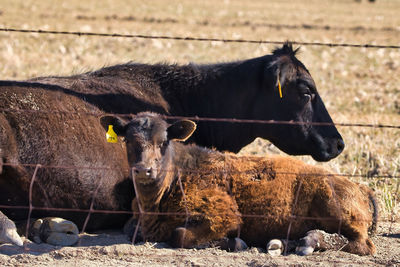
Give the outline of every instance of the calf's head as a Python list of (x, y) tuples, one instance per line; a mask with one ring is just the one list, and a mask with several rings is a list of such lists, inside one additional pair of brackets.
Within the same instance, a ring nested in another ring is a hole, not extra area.
[(144, 112), (138, 114), (130, 121), (123, 120), (122, 118), (113, 116), (105, 116), (99, 119), (106, 132), (109, 128), (109, 125), (112, 125), (114, 130), (117, 135), (123, 137), (126, 144), (128, 159), (130, 167), (134, 168), (136, 182), (143, 184), (148, 184), (159, 181), (156, 179), (160, 176), (160, 172), (165, 171), (171, 168), (169, 164), (175, 153), (172, 141), (184, 141), (191, 136), (196, 128), (196, 124), (189, 120), (180, 120), (170, 125), (158, 115), (150, 112)]
[[(295, 57), (297, 50), (293, 50), (291, 44), (285, 44), (282, 48), (276, 49), (271, 57), (267, 62), (265, 67), (262, 84), (263, 90), (258, 91), (258, 100), (256, 100), (253, 111), (254, 113), (253, 117), (261, 119), (270, 119), (286, 121), (294, 121), (301, 124), (290, 125), (284, 124), (270, 125), (260, 124), (254, 127), (258, 128), (257, 132), (262, 132), (266, 134), (263, 137), (269, 140), (274, 144), (285, 152), (292, 155), (311, 155), (316, 161), (327, 161), (339, 155), (344, 150), (344, 141), (334, 125), (325, 126), (319, 125), (314, 125), (311, 123), (332, 123), (332, 120), (323, 103), (317, 91), (314, 81), (306, 67)], [(281, 87), (282, 97), (280, 96), (279, 87)], [(272, 90), (265, 90), (265, 88), (272, 88)]]

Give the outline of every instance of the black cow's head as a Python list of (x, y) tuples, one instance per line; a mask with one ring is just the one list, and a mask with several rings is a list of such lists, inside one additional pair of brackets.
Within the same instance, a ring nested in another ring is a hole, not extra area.
[(115, 132), (118, 136), (124, 137), (130, 167), (135, 169), (135, 175), (136, 181), (142, 184), (149, 184), (155, 182), (159, 176), (159, 172), (168, 170), (167, 162), (172, 159), (174, 151), (172, 146), (170, 146), (170, 141), (184, 141), (192, 135), (196, 128), (196, 124), (189, 120), (181, 120), (170, 125), (157, 114), (149, 112), (138, 113), (131, 121), (126, 121), (118, 117), (110, 116), (105, 116), (99, 119), (106, 132), (109, 128), (109, 125), (112, 125)]
[[(306, 154), (311, 155), (316, 161), (327, 161), (339, 155), (344, 150), (344, 143), (341, 136), (334, 125), (325, 126), (308, 124), (311, 123), (332, 123), (332, 120), (325, 107), (317, 91), (314, 81), (306, 67), (295, 57), (297, 50), (293, 50), (291, 44), (285, 44), (282, 48), (276, 49), (273, 54), (266, 63), (262, 84), (262, 88), (258, 91), (259, 96), (254, 106), (254, 118), (265, 119), (270, 119), (286, 121), (293, 121), (301, 123), (296, 125), (287, 125), (283, 124), (271, 125), (260, 124), (255, 127), (260, 128), (256, 131), (265, 133), (264, 137), (288, 154), (297, 155), (302, 155)], [(282, 97), (280, 96), (279, 87), (281, 87)], [(268, 115), (263, 118), (263, 114)]]

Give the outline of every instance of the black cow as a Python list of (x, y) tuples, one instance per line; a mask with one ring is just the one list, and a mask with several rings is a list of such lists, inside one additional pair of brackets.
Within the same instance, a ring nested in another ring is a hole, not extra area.
[[(40, 87), (52, 90), (60, 90), (79, 97), (108, 113), (137, 113), (143, 111), (152, 111), (169, 115), (268, 120), (281, 120), (305, 122), (320, 122), (331, 123), (332, 121), (316, 89), (316, 85), (307, 69), (295, 56), (297, 50), (293, 50), (291, 44), (286, 44), (269, 55), (252, 59), (227, 63), (202, 65), (192, 64), (183, 66), (162, 64), (150, 65), (131, 63), (107, 67), (93, 72), (67, 77), (46, 77), (36, 78), (18, 85), (29, 86), (33, 83)], [(269, 140), (286, 153), (294, 155), (307, 154), (319, 161), (328, 161), (341, 153), (344, 147), (344, 143), (336, 128), (331, 126), (258, 124), (247, 124), (216, 122), (198, 122), (198, 130), (190, 140), (200, 145), (233, 152), (238, 152), (241, 148), (250, 143), (258, 136)], [(7, 86), (11, 83), (2, 81), (0, 87)], [(282, 99), (279, 93), (279, 82), (282, 90)]]

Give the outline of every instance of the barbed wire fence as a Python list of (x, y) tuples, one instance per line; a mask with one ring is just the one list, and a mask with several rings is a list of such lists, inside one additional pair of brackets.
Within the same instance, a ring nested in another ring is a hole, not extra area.
[[(176, 36), (156, 35), (134, 34), (108, 33), (91, 32), (71, 31), (55, 31), (51, 30), (31, 29), (2, 28), (1, 28), (0, 27), (0, 32), (30, 33), (43, 34), (64, 35), (87, 36), (101, 37), (118, 38), (130, 38), (153, 39), (173, 40), (186, 41), (216, 42), (231, 43), (242, 43), (265, 44), (270, 44), (281, 45), (287, 42), (286, 41), (268, 40), (237, 39), (217, 38), (209, 38), (186, 36)], [(400, 45), (389, 45), (367, 44), (338, 43), (312, 42), (296, 41), (294, 40), (290, 42), (295, 45), (314, 46), (342, 47), (365, 48), (371, 48), (378, 49), (376, 48), (389, 49), (400, 49)]]
[[(159, 215), (172, 216), (184, 216), (186, 223), (191, 215), (186, 208), (185, 213), (155, 212), (146, 212), (139, 207), (139, 212), (134, 212), (130, 210), (100, 210), (94, 208), (94, 203), (99, 189), (102, 183), (100, 178), (93, 194), (90, 206), (86, 209), (74, 209), (59, 207), (37, 207), (33, 205), (32, 198), (32, 188), (36, 181), (37, 173), (39, 169), (54, 168), (63, 169), (88, 169), (105, 171), (111, 169), (107, 167), (77, 166), (47, 165), (44, 163), (37, 163), (27, 164), (21, 163), (20, 166), (35, 168), (31, 179), (29, 191), (29, 205), (25, 206), (5, 205), (0, 205), (0, 208), (9, 209), (28, 209), (28, 214), (26, 232), (27, 237), (30, 225), (31, 214), (33, 210), (82, 212), (88, 213), (81, 231), (84, 232), (90, 219), (91, 214), (95, 213), (112, 214), (123, 214), (139, 216), (139, 220), (133, 236), (132, 242), (134, 242), (139, 230), (140, 220), (141, 216), (146, 215), (161, 216)], [(25, 29), (5, 28), (0, 28), (0, 32), (28, 33), (66, 35), (107, 37), (116, 38), (135, 38), (176, 40), (187, 41), (217, 41), (227, 43), (244, 43), (267, 44), (281, 44), (285, 43), (284, 41), (264, 40), (236, 39), (208, 38), (204, 38), (185, 36), (174, 36), (131, 34), (85, 32), (73, 31), (54, 31)], [(364, 127), (373, 128), (400, 129), (400, 125), (360, 123), (317, 123), (286, 121), (276, 121), (250, 120), (231, 118), (208, 118), (194, 117), (172, 116), (164, 116), (165, 119), (190, 119), (195, 121), (258, 124), (306, 125), (325, 126)], [(340, 47), (395, 49), (400, 49), (399, 45), (354, 44), (346, 43), (333, 43), (311, 42), (292, 41), (293, 44), (315, 46)], [(376, 174), (372, 176), (365, 174), (350, 174), (346, 173), (336, 174), (331, 174), (321, 173), (322, 176), (328, 176), (332, 175), (350, 177), (377, 178), (391, 178), (398, 179), (400, 176), (394, 175), (384, 175)], [(291, 233), (291, 224), (295, 219), (308, 220), (332, 220), (332, 218), (318, 218), (297, 216), (293, 214), (290, 217), (290, 224), (288, 228), (286, 241), (288, 241)], [(21, 113), (50, 112), (39, 110), (16, 110), (0, 108), (0, 112), (17, 112)], [(240, 217), (246, 217), (269, 218), (268, 214), (241, 214)], [(293, 207), (296, 207), (301, 186), (297, 186), (296, 199)], [(195, 170), (182, 170), (190, 173), (194, 172), (207, 174), (207, 172)], [(131, 174), (134, 187), (131, 189), (136, 191), (135, 178), (134, 174)], [(220, 174), (225, 176), (230, 173), (228, 169)], [(119, 115), (134, 116), (134, 114), (107, 114), (110, 115)], [(12, 166), (15, 164), (9, 163), (3, 163), (2, 166)], [(341, 219), (338, 226), (339, 234), (341, 230)], [(389, 231), (391, 231), (394, 222), (392, 219)], [(100, 114), (87, 113), (86, 115), (92, 115), (99, 116)], [(289, 172), (278, 172), (281, 174), (294, 174)], [(180, 183), (183, 196), (185, 196), (184, 189)], [(400, 192), (397, 184), (396, 195)], [(215, 214), (212, 216), (223, 216), (223, 214)], [(394, 208), (392, 211), (392, 217), (394, 217)], [(25, 245), (26, 252), (28, 250)]]
[[(185, 212), (162, 212), (146, 211), (139, 205), (139, 195), (137, 189), (137, 184), (135, 180), (135, 168), (131, 168), (131, 174), (133, 185), (133, 189), (136, 195), (139, 211), (137, 212), (125, 210), (106, 210), (94, 209), (94, 204), (100, 187), (105, 176), (104, 175), (99, 179), (92, 196), (89, 208), (85, 209), (58, 207), (42, 207), (33, 205), (33, 185), (39, 183), (37, 176), (39, 169), (53, 168), (62, 169), (86, 169), (106, 171), (112, 169), (107, 167), (77, 166), (70, 166), (31, 164), (18, 164), (4, 163), (3, 166), (12, 166), (16, 165), (30, 167), (35, 167), (30, 181), (29, 192), (29, 204), (26, 206), (4, 205), (0, 205), (1, 209), (24, 209), (28, 210), (28, 214), (26, 226), (26, 236), (29, 236), (29, 230), (31, 226), (30, 220), (33, 210), (45, 211), (74, 212), (87, 213), (81, 232), (84, 233), (90, 218), (93, 213), (111, 214), (125, 214), (134, 216), (138, 216), (138, 221), (132, 239), (132, 244), (134, 244), (139, 231), (142, 216), (176, 216), (185, 217), (185, 228), (191, 216), (213, 216), (217, 217), (226, 216), (233, 216), (230, 214), (224, 214), (218, 213), (214, 214), (197, 212), (193, 213), (189, 212), (187, 206), (184, 187), (178, 176), (178, 182), (186, 208)], [(302, 185), (301, 181), (297, 188), (293, 205), (292, 214), (288, 217), (279, 219), (287, 219), (289, 223), (287, 232), (285, 245), (289, 244), (292, 223), (297, 220), (308, 221), (338, 221), (338, 233), (340, 234), (342, 226), (342, 221), (341, 216), (339, 219), (330, 217), (318, 217), (300, 216), (295, 214), (296, 209)], [(267, 214), (239, 214), (240, 218), (276, 219), (276, 216)], [(206, 175), (215, 174), (215, 172), (209, 172), (198, 170), (181, 170), (178, 172), (183, 172), (187, 174), (193, 173)], [(302, 175), (322, 175), (328, 178), (332, 189), (334, 188), (330, 177), (334, 177), (335, 174), (302, 173)], [(226, 178), (225, 174), (240, 174), (246, 172), (234, 172), (224, 169), (220, 174)], [(340, 212), (340, 205), (337, 199), (337, 195), (333, 193), (334, 202)], [(282, 174), (295, 175), (299, 173), (287, 172), (279, 172), (278, 170), (277, 175)], [(244, 158), (260, 158), (253, 156), (241, 156)], [(28, 252), (27, 242), (23, 248)], [(175, 172), (175, 170), (164, 170), (164, 172)], [(240, 225), (237, 236), (240, 237)], [(285, 255), (287, 251), (287, 247), (285, 247)]]
[[(94, 204), (97, 193), (101, 185), (102, 179), (100, 179), (93, 194), (91, 203), (89, 208), (85, 209), (77, 209), (58, 207), (37, 207), (32, 205), (32, 190), (35, 180), (39, 169), (85, 169), (106, 171), (113, 168), (105, 167), (62, 165), (47, 165), (43, 163), (3, 163), (2, 166), (19, 166), (35, 168), (30, 184), (29, 195), (29, 206), (0, 205), (0, 208), (11, 209), (25, 209), (29, 210), (26, 231), (26, 237), (28, 234), (32, 210), (68, 212), (86, 212), (87, 216), (81, 231), (84, 232), (89, 221), (91, 214), (95, 213), (110, 214), (126, 214), (139, 216), (138, 225), (135, 230), (132, 242), (133, 244), (139, 231), (140, 220), (141, 216), (186, 216), (186, 221), (188, 221), (190, 216), (202, 214), (194, 214), (187, 211), (185, 213), (161, 212), (146, 212), (139, 207), (139, 212), (123, 210), (102, 210), (94, 209)], [(278, 124), (294, 125), (305, 124), (304, 122), (282, 121), (247, 120), (239, 119), (207, 118), (195, 117), (173, 116), (163, 115), (164, 119), (189, 119), (201, 121), (236, 123), (247, 123)], [(336, 174), (330, 173), (313, 173), (314, 176), (328, 177), (339, 176), (352, 177), (375, 178), (390, 178), (399, 179), (400, 176), (392, 175), (384, 175), (376, 174), (372, 176), (365, 174), (356, 174), (340, 173)], [(290, 226), (294, 220), (315, 220), (319, 221), (330, 220), (337, 220), (330, 218), (321, 218), (298, 216), (293, 214), (288, 218), (290, 222), (287, 234), (286, 243), (287, 245), (290, 236), (291, 230)], [(379, 128), (400, 129), (399, 125), (363, 124), (351, 124), (343, 123), (343, 125), (355, 127), (366, 127)], [(30, 113), (39, 112), (54, 113), (54, 111), (22, 110), (0, 109), (3, 112)], [(261, 218), (270, 218), (272, 215), (262, 214), (240, 214), (242, 218), (250, 217)], [(187, 174), (194, 173), (204, 175), (209, 175), (213, 173), (209, 171), (193, 170), (182, 170), (180, 171)], [(245, 173), (247, 172), (233, 172), (226, 169), (220, 173), (223, 176), (235, 174)], [(306, 123), (325, 126), (336, 126), (341, 124), (329, 123)], [(276, 174), (281, 175), (296, 175), (296, 173), (285, 171), (277, 171)], [(134, 188), (138, 196), (136, 189), (137, 186), (134, 179), (133, 169), (131, 170)], [(105, 115), (105, 113), (85, 113), (83, 114), (99, 116)], [(136, 115), (132, 114), (111, 114), (114, 115), (124, 115), (132, 117)], [(295, 208), (298, 200), (299, 190), (296, 194)], [(227, 216), (223, 214), (211, 214), (211, 216)], [(244, 158), (254, 158), (257, 156), (241, 156)], [(183, 195), (184, 197), (184, 187), (180, 186)], [(339, 223), (338, 231), (340, 234), (341, 223)], [(173, 170), (162, 170), (165, 172), (173, 172)], [(77, 113), (64, 111), (63, 113)], [(391, 225), (394, 223), (391, 220)], [(337, 197), (334, 193), (335, 199)]]

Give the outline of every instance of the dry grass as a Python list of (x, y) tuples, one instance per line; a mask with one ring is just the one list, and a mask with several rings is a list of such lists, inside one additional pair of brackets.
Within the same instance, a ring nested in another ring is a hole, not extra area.
[[(16, 28), (127, 33), (160, 35), (281, 40), (387, 44), (400, 45), (400, 0), (378, 0), (374, 5), (365, 0), (360, 3), (351, 0), (306, 0), (302, 1), (280, 0), (265, 1), (261, 0), (245, 1), (234, 0), (216, 1), (166, 1), (162, 0), (144, 1), (71, 1), (0, 0), (0, 27), (12, 27)], [(130, 60), (150, 63), (159, 62), (217, 62), (254, 57), (269, 53), (274, 46), (269, 45), (134, 39), (64, 36), (0, 32), (0, 79), (24, 79), (35, 76), (56, 75), (68, 75)], [(336, 122), (350, 122), (400, 124), (400, 51), (393, 49), (374, 49), (338, 48), (303, 46), (300, 57), (312, 74), (330, 113)], [(345, 152), (336, 159), (324, 164), (335, 171), (343, 173), (365, 174), (400, 175), (400, 131), (393, 129), (378, 129), (350, 127), (339, 127), (347, 145)], [(367, 183), (377, 191), (383, 211), (383, 218), (400, 217), (399, 196), (399, 179), (355, 178), (359, 182)], [(280, 153), (266, 141), (258, 140), (241, 153)], [(270, 24), (297, 25), (301, 27), (275, 27)], [(305, 161), (318, 164), (308, 157), (304, 157)], [(329, 25), (331, 29), (320, 28)], [(308, 27), (303, 25), (313, 25), (318, 27)]]

